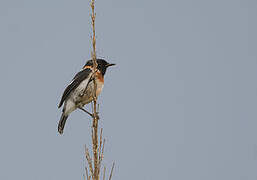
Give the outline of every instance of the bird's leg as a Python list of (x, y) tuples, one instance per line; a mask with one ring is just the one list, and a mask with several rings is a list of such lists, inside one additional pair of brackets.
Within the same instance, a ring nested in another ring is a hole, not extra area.
[(79, 109), (85, 112), (91, 116), (93, 119), (94, 115), (81, 107), (78, 107)]

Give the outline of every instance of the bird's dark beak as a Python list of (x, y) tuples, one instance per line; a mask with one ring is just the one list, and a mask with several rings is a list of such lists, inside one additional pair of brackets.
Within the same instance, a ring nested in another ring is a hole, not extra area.
[(106, 67), (108, 67), (116, 65), (117, 64), (107, 64)]

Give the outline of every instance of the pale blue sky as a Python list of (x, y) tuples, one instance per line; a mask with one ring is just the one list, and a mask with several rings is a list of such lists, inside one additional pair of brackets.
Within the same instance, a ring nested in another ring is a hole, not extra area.
[[(104, 127), (104, 134), (107, 140), (104, 164), (110, 167), (113, 160), (117, 163), (113, 179), (126, 180), (136, 179), (151, 180), (161, 179), (182, 180), (257, 180), (257, 23), (257, 0), (251, 0), (140, 0), (119, 1), (117, 0), (97, 0), (96, 5), (97, 54), (118, 65), (106, 73), (104, 90), (100, 98), (100, 125)], [(81, 179), (84, 172), (84, 144), (90, 144), (90, 119), (82, 112), (76, 111), (69, 117), (63, 137), (57, 134), (57, 126), (61, 113), (57, 106), (65, 87), (90, 56), (91, 45), (90, 36), (89, 0), (70, 1), (66, 0), (0, 0), (0, 79), (2, 83), (0, 96), (1, 100), (0, 153), (0, 179), (9, 180), (19, 179), (34, 180), (58, 180)]]

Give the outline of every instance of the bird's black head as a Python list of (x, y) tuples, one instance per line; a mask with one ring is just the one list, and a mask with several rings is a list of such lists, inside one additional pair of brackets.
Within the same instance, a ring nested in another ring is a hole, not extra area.
[[(115, 65), (116, 64), (111, 64), (106, 61), (103, 59), (97, 59), (97, 69), (103, 74), (101, 75), (105, 75), (106, 69), (111, 66)], [(93, 67), (93, 62), (94, 61), (91, 60), (87, 61), (87, 62), (84, 67), (89, 66)]]

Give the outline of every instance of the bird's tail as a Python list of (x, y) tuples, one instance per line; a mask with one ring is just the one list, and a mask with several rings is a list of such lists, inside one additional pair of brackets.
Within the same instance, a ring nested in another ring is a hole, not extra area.
[(58, 132), (61, 134), (63, 134), (64, 127), (67, 119), (68, 117), (68, 115), (65, 115), (63, 112), (59, 122), (58, 127)]

